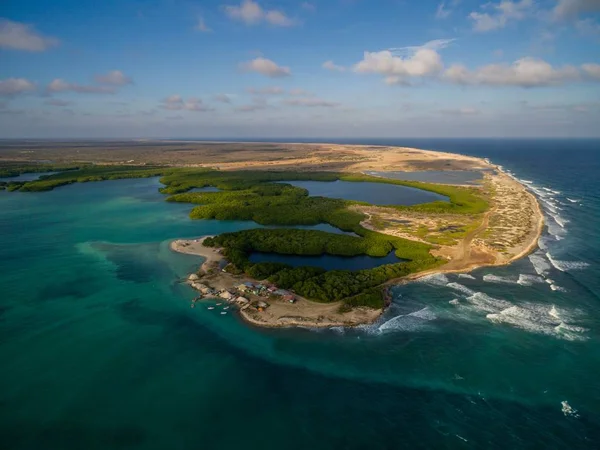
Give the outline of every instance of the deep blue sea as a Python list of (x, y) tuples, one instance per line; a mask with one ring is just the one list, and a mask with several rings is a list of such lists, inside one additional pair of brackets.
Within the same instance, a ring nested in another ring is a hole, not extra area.
[(178, 281), (202, 261), (198, 258), (170, 252), (169, 240), (256, 227), (252, 222), (190, 221), (190, 205), (163, 202), (157, 179), (126, 180), (70, 185), (45, 193), (0, 193), (0, 449), (432, 449), (598, 449), (600, 443), (600, 140), (370, 140), (352, 143), (399, 145), (450, 151), (489, 158), (529, 185), (545, 209), (547, 226), (537, 251), (508, 267), (476, 270), (469, 275), (436, 276), (393, 289), (393, 304), (377, 324), (350, 330), (267, 330), (250, 327), (220, 306), (208, 311), (206, 303), (190, 309), (193, 292)]

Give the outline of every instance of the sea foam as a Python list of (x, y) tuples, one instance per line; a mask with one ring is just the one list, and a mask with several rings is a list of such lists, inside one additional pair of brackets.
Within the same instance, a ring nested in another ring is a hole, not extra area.
[(579, 270), (584, 269), (590, 265), (584, 262), (576, 261), (568, 261), (558, 260), (554, 259), (550, 253), (546, 251), (546, 255), (552, 266), (558, 270), (563, 272), (567, 272), (573, 270)]
[(551, 266), (547, 260), (543, 255), (537, 252), (528, 256), (528, 257), (534, 268), (534, 269), (538, 275), (544, 276), (548, 273), (551, 268)]
[(530, 286), (537, 283), (544, 283), (545, 279), (540, 276), (525, 274), (520, 274), (517, 282), (519, 285), (526, 286)]
[(519, 281), (506, 277), (504, 277), (491, 274), (487, 274), (483, 276), (483, 281), (488, 282), (494, 283), (513, 284), (517, 284), (518, 282)]
[(455, 290), (462, 292), (463, 294), (470, 295), (474, 295), (476, 292), (472, 290), (461, 284), (455, 282), (451, 282), (446, 285), (448, 287)]

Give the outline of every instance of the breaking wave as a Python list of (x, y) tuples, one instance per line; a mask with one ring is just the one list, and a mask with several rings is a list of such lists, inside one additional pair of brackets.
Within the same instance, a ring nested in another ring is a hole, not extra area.
[(512, 303), (501, 299), (497, 299), (490, 296), (482, 292), (477, 292), (467, 298), (468, 301), (474, 306), (481, 310), (491, 313), (497, 312), (511, 307)]
[(476, 292), (470, 289), (465, 286), (455, 282), (447, 283), (447, 287), (462, 292), (463, 294), (470, 295), (474, 295)]
[(525, 274), (520, 274), (517, 282), (519, 285), (526, 286), (530, 286), (537, 283), (544, 283), (545, 279), (540, 276)]
[(446, 275), (439, 273), (441, 274), (434, 274), (423, 277), (415, 281), (438, 286), (443, 286), (447, 285), (449, 281)]
[(477, 279), (473, 276), (469, 274), (458, 274), (458, 277), (461, 278), (474, 280)]
[(566, 323), (567, 318), (563, 311), (559, 311), (554, 305), (550, 308), (546, 305), (530, 303), (519, 306), (512, 306), (502, 310), (498, 313), (491, 313), (485, 317), (493, 323), (506, 324), (534, 333), (548, 335), (569, 340), (581, 340), (587, 338), (582, 334), (588, 329), (572, 324)]
[(590, 265), (584, 262), (574, 261), (568, 261), (558, 260), (554, 259), (550, 253), (546, 251), (546, 255), (552, 266), (558, 270), (563, 272), (567, 272), (571, 270), (579, 270), (584, 269)]
[(424, 324), (437, 318), (437, 317), (429, 307), (425, 307), (420, 310), (404, 315), (397, 316), (385, 322), (376, 329), (381, 332), (398, 331), (415, 331), (423, 328)]
[(483, 281), (488, 282), (494, 283), (513, 284), (517, 284), (518, 282), (519, 281), (506, 277), (504, 277), (491, 274), (487, 274), (483, 276)]
[(578, 203), (582, 201), (578, 199), (572, 199), (568, 197), (566, 197), (567, 200), (572, 203)]
[(547, 275), (547, 274), (551, 268), (551, 266), (545, 258), (538, 252), (528, 255), (528, 257), (534, 268), (534, 269), (538, 275), (543, 276)]

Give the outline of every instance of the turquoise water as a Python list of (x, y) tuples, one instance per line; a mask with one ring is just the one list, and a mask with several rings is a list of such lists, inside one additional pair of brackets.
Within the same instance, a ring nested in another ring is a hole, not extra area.
[(435, 193), (407, 187), (387, 184), (367, 182), (351, 182), (338, 180), (333, 182), (311, 181), (282, 181), (282, 182), (308, 190), (309, 196), (319, 196), (366, 202), (378, 205), (411, 205), (436, 201), (444, 201), (448, 198)]
[(383, 257), (373, 257), (366, 255), (362, 255), (351, 257), (347, 257), (332, 255), (306, 256), (287, 255), (268, 253), (255, 252), (251, 253), (249, 260), (256, 263), (261, 262), (277, 262), (291, 265), (295, 267), (302, 266), (307, 266), (320, 267), (329, 270), (362, 270), (377, 267), (381, 265), (398, 263), (403, 261), (395, 256), (395, 252), (393, 251)]
[[(169, 252), (168, 240), (255, 227), (250, 223), (188, 220), (189, 205), (163, 202), (156, 180), (126, 180), (65, 186), (48, 193), (0, 193), (0, 357), (4, 364), (0, 376), (0, 432), (3, 449), (30, 449), (299, 448), (331, 449), (398, 448), (597, 448), (600, 432), (600, 392), (597, 380), (600, 369), (600, 242), (597, 226), (600, 216), (598, 145), (573, 142), (558, 147), (529, 141), (500, 145), (490, 141), (469, 151), (500, 163), (531, 184), (544, 201), (548, 226), (538, 252), (506, 268), (475, 270), (473, 279), (452, 275), (432, 278), (393, 289), (394, 303), (377, 324), (350, 330), (265, 330), (246, 326), (233, 314), (220, 315), (222, 306), (189, 308), (193, 292), (177, 281), (200, 263), (198, 258)], [(561, 412), (561, 400), (578, 410), (579, 417)], [(488, 314), (505, 315), (505, 321), (491, 320)], [(453, 150), (451, 141), (442, 150)]]

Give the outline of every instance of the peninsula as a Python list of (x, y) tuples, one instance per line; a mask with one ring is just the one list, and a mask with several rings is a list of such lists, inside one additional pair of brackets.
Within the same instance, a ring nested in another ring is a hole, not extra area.
[[(41, 191), (72, 183), (124, 178), (160, 176), (167, 201), (195, 204), (189, 215), (193, 219), (248, 220), (268, 227), (188, 240), (173, 241), (172, 250), (204, 257), (206, 261), (188, 281), (204, 298), (218, 296), (239, 304), (242, 318), (257, 325), (273, 327), (298, 326), (322, 327), (351, 326), (374, 321), (385, 308), (387, 287), (434, 273), (465, 272), (483, 266), (505, 265), (534, 250), (544, 222), (537, 200), (521, 183), (487, 160), (462, 155), (400, 147), (317, 144), (198, 143), (165, 141), (108, 145), (111, 151), (100, 152), (89, 146), (69, 143), (64, 147), (13, 149), (4, 152), (0, 167), (14, 175), (26, 172), (49, 170), (59, 171), (33, 181), (16, 181), (4, 183), (8, 190)], [(376, 201), (313, 195), (301, 183), (308, 182), (352, 185), (397, 187), (408, 197), (426, 193), (437, 196), (432, 201), (398, 203), (384, 191)], [(360, 258), (370, 265), (352, 270), (287, 263), (286, 259), (325, 256), (350, 259)], [(477, 182), (437, 182), (436, 177), (449, 174), (476, 173)], [(293, 227), (327, 225), (333, 232)], [(51, 160), (42, 166), (34, 161)]]

